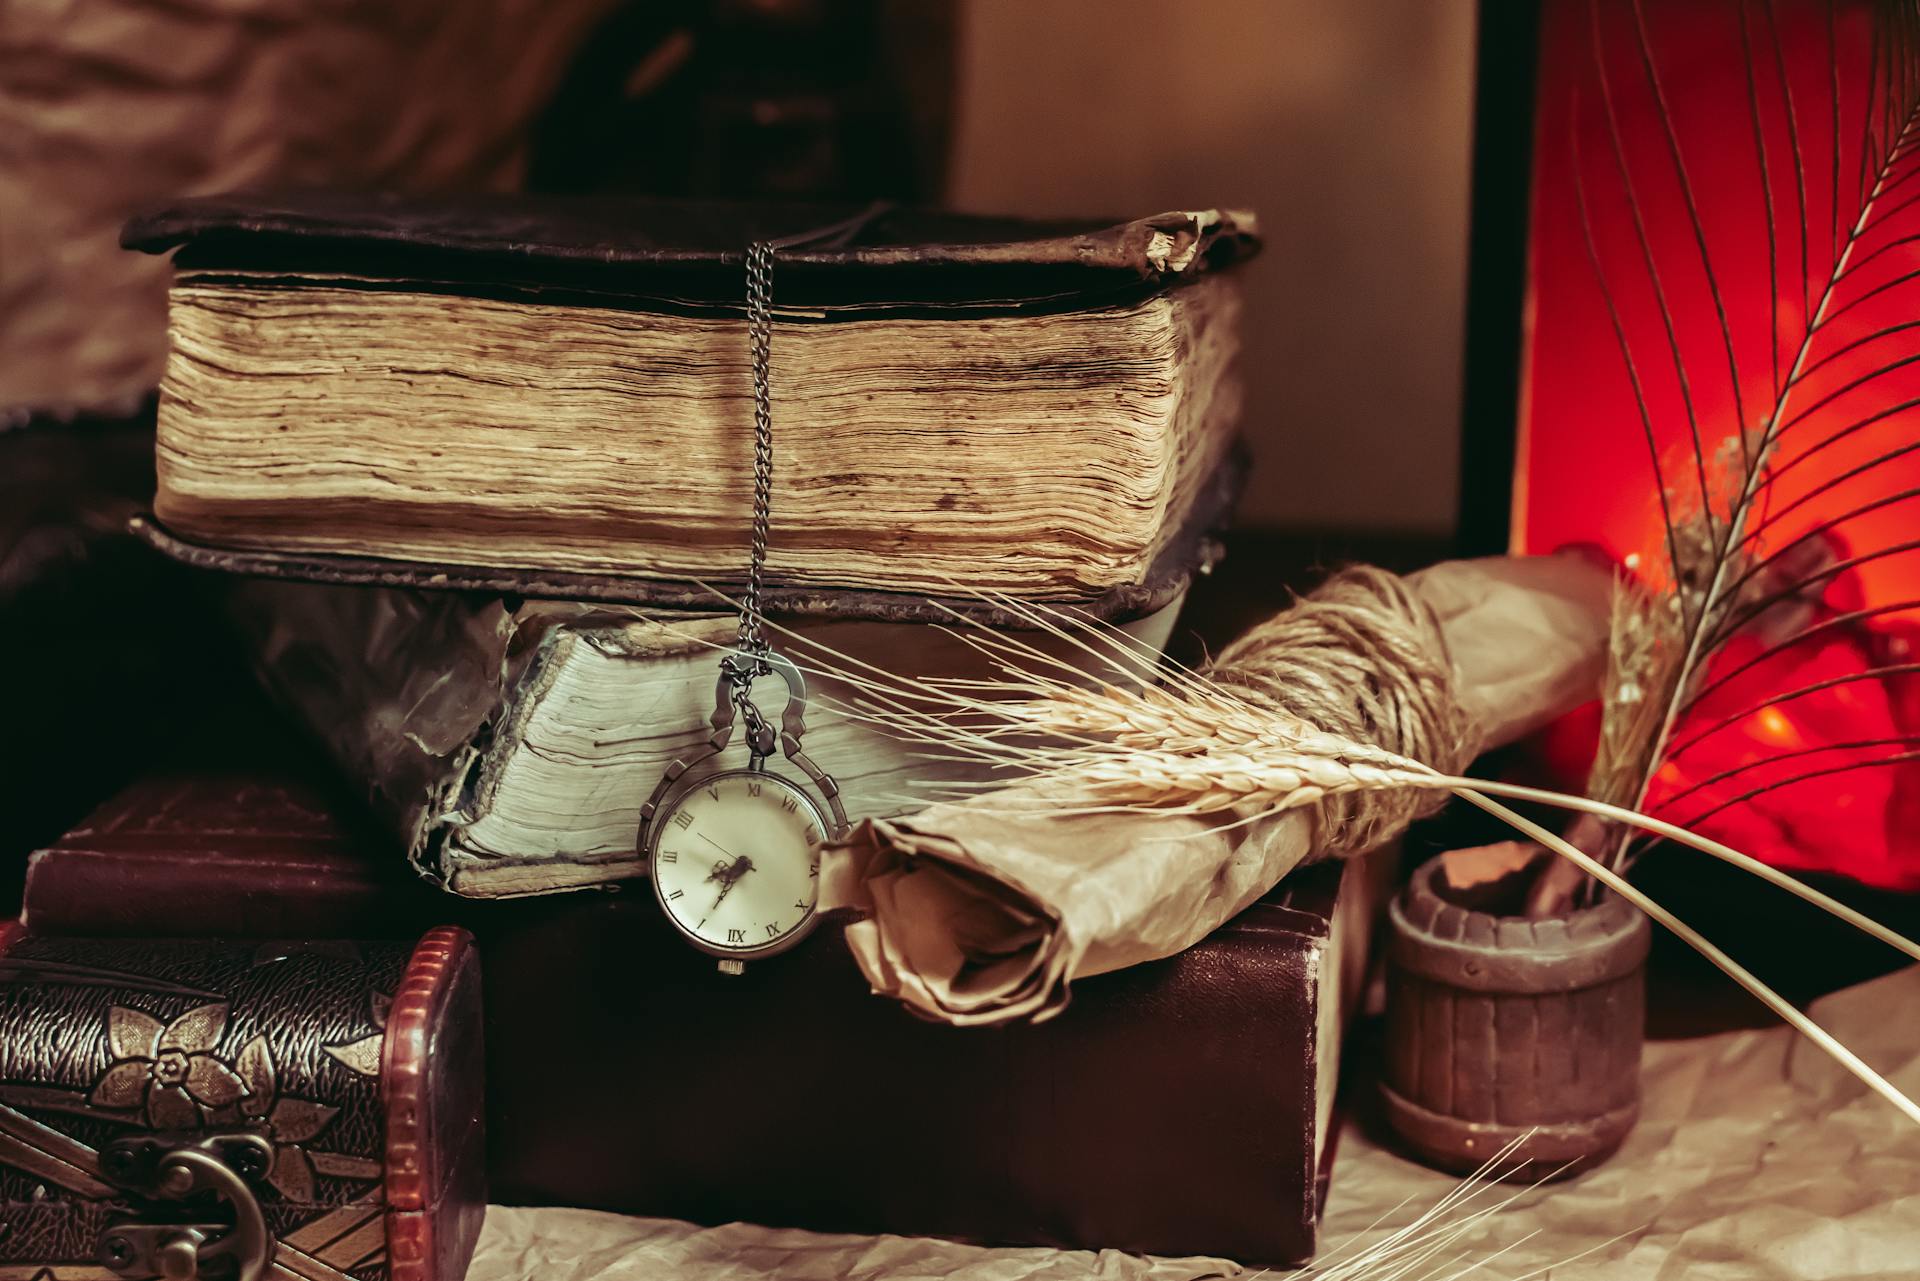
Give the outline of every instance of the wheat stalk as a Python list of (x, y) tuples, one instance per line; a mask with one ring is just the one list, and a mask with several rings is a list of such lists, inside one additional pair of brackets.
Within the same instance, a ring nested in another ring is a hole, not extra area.
[[(1464, 789), (1591, 814), (1685, 845), (1761, 878), (1919, 961), (1920, 944), (1771, 866), (1722, 843), (1626, 807), (1590, 798), (1472, 778), (1447, 776), (1407, 757), (1319, 730), (1297, 717), (1257, 704), (1203, 673), (1166, 659), (1156, 673), (1163, 684), (1148, 683), (1137, 642), (1117, 629), (1009, 597), (975, 594), (1068, 641), (1098, 669), (1132, 682), (1087, 687), (1085, 671), (1009, 635), (963, 624), (953, 634), (1000, 659), (1001, 680), (907, 682), (882, 667), (852, 658), (770, 619), (767, 625), (808, 653), (799, 664), (811, 675), (828, 675), (867, 696), (861, 703), (819, 699), (830, 714), (866, 723), (918, 748), (937, 747), (947, 756), (1002, 771), (994, 789), (1016, 780), (1025, 785), (1004, 793), (1009, 808), (1064, 813), (1147, 809), (1202, 814), (1248, 811), (1250, 820), (1333, 796), (1385, 788)], [(1064, 794), (1085, 792), (1097, 788), (1098, 800), (1063, 805)], [(991, 799), (974, 797), (984, 810)]]
[(1638, 793), (1669, 694), (1663, 683), (1672, 674), (1682, 645), (1684, 600), (1676, 593), (1655, 596), (1633, 578), (1621, 578), (1616, 582), (1611, 609), (1607, 668), (1602, 697), (1602, 726), (1587, 784), (1588, 795), (1614, 803), (1631, 803)]
[(1157, 685), (1126, 689), (1108, 685), (1092, 688), (1063, 684), (1040, 698), (994, 706), (999, 715), (1034, 733), (1099, 739), (1116, 747), (1160, 753), (1206, 753), (1228, 748), (1267, 749), (1369, 763), (1393, 769), (1412, 766), (1412, 762), (1396, 754), (1321, 731), (1300, 719), (1279, 711), (1251, 705), (1216, 685), (1198, 684), (1179, 695)]
[(1110, 754), (1082, 753), (1066, 764), (1035, 777), (1069, 795), (1090, 795), (1104, 805), (1205, 814), (1251, 808), (1274, 814), (1315, 804), (1331, 797), (1360, 792), (1414, 787), (1444, 790), (1430, 773), (1342, 759), (1289, 748), (1194, 753), (1126, 747)]
[(1489, 798), (1498, 795), (1589, 813), (1681, 842), (1754, 873), (1920, 960), (1920, 945), (1827, 896), (1725, 845), (1624, 807), (1545, 790), (1444, 774), (1403, 758), (1376, 764), (1377, 750), (1314, 732), (1298, 735), (1281, 720), (1264, 733), (1246, 733), (1259, 709), (1231, 706), (1226, 691), (1215, 691), (1215, 700), (1226, 704), (1226, 733), (1215, 747), (1192, 748), (1205, 740), (1202, 711), (1189, 705), (1184, 716), (1164, 698), (1138, 692), (1082, 690), (1060, 699), (1054, 710), (1028, 702), (1012, 713), (1024, 725), (1065, 725), (1109, 734), (1109, 747), (1030, 748), (1026, 758), (1036, 794), (1088, 796), (1092, 806), (1051, 806), (1056, 815), (1084, 808), (1152, 810), (1199, 814), (1254, 810), (1259, 815), (1287, 812), (1341, 794), (1387, 788), (1447, 790), (1489, 811), (1601, 882), (1681, 938), (1918, 1125), (1920, 1107), (1847, 1048), (1692, 928), (1612, 871), (1555, 834)]
[[(1587, 873), (1678, 936), (1918, 1125), (1920, 1107), (1831, 1035), (1699, 933), (1607, 867), (1553, 833), (1491, 799), (1492, 794), (1540, 802), (1594, 814), (1669, 837), (1757, 873), (1920, 960), (1920, 945), (1834, 900), (1728, 847), (1636, 812), (1602, 802), (1498, 782), (1445, 775), (1416, 766), (1388, 768), (1311, 755), (1290, 749), (1185, 753), (1121, 746), (1102, 759), (1079, 753), (1037, 777), (1058, 782), (1065, 792), (1090, 794), (1104, 808), (1208, 813), (1255, 808), (1263, 815), (1290, 811), (1343, 793), (1378, 788), (1414, 787), (1449, 791), (1491, 813)], [(1045, 785), (1031, 790), (1050, 795), (1056, 789)], [(1141, 726), (1129, 721), (1131, 734)]]
[[(979, 646), (999, 656), (1000, 680), (908, 682), (787, 631), (815, 656), (801, 666), (839, 679), (866, 696), (861, 703), (835, 705), (836, 714), (861, 719), (913, 743), (951, 749), (964, 759), (1008, 771), (1021, 785), (1000, 790), (1001, 801), (1030, 814), (1036, 807), (1055, 817), (1110, 811), (1240, 815), (1243, 823), (1339, 797), (1389, 790), (1449, 791), (1488, 811), (1609, 887), (1689, 944), (1910, 1119), (1920, 1124), (1920, 1107), (1840, 1043), (1685, 923), (1567, 841), (1491, 799), (1498, 796), (1587, 813), (1673, 840), (1751, 872), (1920, 961), (1920, 944), (1737, 850), (1623, 806), (1546, 790), (1446, 774), (1417, 761), (1316, 729), (1299, 719), (1259, 705), (1200, 672), (1175, 667), (1166, 672), (1167, 689), (1148, 683), (1137, 667), (1137, 652), (1079, 621), (1041, 616), (1043, 622), (1134, 684), (1085, 687), (1021, 664), (1023, 660), (1082, 677), (1078, 669), (1016, 640), (980, 634)], [(974, 803), (990, 811), (994, 797), (982, 796)]]
[[(1025, 724), (1069, 723), (1112, 728), (1109, 744), (1026, 748), (1019, 756), (1036, 792), (1096, 793), (1103, 809), (1139, 808), (1209, 815), (1229, 810), (1280, 812), (1332, 796), (1379, 788), (1462, 789), (1540, 803), (1613, 821), (1689, 846), (1776, 885), (1920, 961), (1920, 945), (1791, 876), (1721, 843), (1623, 806), (1553, 791), (1442, 773), (1407, 758), (1317, 731), (1295, 732), (1281, 719), (1265, 735), (1245, 734), (1235, 727), (1257, 722), (1258, 708), (1233, 704), (1229, 693), (1216, 689), (1214, 701), (1232, 711), (1216, 746), (1193, 750), (1179, 746), (1205, 738), (1199, 712), (1183, 717), (1162, 711), (1163, 695), (1106, 689), (1070, 691), (1057, 717), (1033, 703), (1007, 709)], [(1155, 740), (1156, 725), (1167, 725), (1166, 738)]]
[[(1363, 1247), (1358, 1237), (1378, 1231), (1387, 1218), (1405, 1208), (1405, 1201), (1341, 1245), (1321, 1255), (1296, 1275), (1321, 1281), (1457, 1281), (1493, 1263), (1538, 1233), (1528, 1232), (1489, 1254), (1454, 1253), (1476, 1230), (1557, 1175), (1557, 1169), (1490, 1200), (1487, 1196), (1527, 1164), (1520, 1154), (1535, 1132), (1530, 1131), (1512, 1140), (1446, 1194), (1407, 1223)], [(1631, 1233), (1624, 1232), (1556, 1262), (1522, 1274), (1512, 1281), (1527, 1281), (1613, 1245)]]

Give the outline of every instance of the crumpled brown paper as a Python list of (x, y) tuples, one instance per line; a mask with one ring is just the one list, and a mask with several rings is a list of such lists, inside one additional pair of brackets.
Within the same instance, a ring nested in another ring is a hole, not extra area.
[[(1467, 1207), (1468, 1214), (1516, 1193), (1518, 1200), (1488, 1216), (1417, 1276), (1453, 1276), (1484, 1260), (1474, 1278), (1551, 1277), (1554, 1281), (1911, 1281), (1920, 1276), (1920, 1131), (1785, 1027), (1652, 1044), (1644, 1055), (1642, 1120), (1619, 1154), (1591, 1173), (1530, 1191), (1496, 1186)], [(833, 1236), (732, 1225), (718, 1229), (579, 1211), (502, 1209), (492, 1208), (469, 1281), (772, 1281), (913, 1281), (944, 1276), (976, 1281), (1176, 1281), (1249, 1275), (1216, 1259), (1154, 1260), (1109, 1253), (983, 1248), (932, 1240)], [(1457, 1179), (1421, 1167), (1379, 1146), (1363, 1127), (1349, 1125), (1340, 1137), (1318, 1262), (1327, 1265), (1409, 1223), (1459, 1186)], [(1816, 1001), (1811, 1014), (1911, 1094), (1920, 1088), (1920, 966)]]
[[(823, 861), (821, 907), (859, 912), (845, 937), (872, 988), (929, 1017), (957, 1025), (1048, 1018), (1064, 1008), (1071, 980), (1174, 954), (1188, 947), (1248, 906), (1316, 850), (1321, 817), (1309, 807), (1238, 827), (1185, 816), (1008, 814), (1004, 803), (939, 804), (904, 818), (870, 821)], [(1456, 692), (1488, 745), (1511, 741), (1598, 692), (1606, 644), (1611, 575), (1605, 568), (1578, 554), (1444, 563), (1410, 577), (1415, 592), (1435, 613), (1454, 668)]]

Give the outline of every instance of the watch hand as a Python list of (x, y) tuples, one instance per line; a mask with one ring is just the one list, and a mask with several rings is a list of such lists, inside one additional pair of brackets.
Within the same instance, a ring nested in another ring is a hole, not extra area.
[(720, 892), (709, 911), (709, 916), (714, 911), (718, 909), (736, 882), (730, 878), (724, 882)]
[(730, 864), (717, 865), (706, 879), (710, 881), (718, 881), (730, 885), (746, 873), (755, 869), (750, 856), (736, 856)]
[(736, 857), (731, 852), (703, 832), (696, 831), (696, 835), (730, 858)]

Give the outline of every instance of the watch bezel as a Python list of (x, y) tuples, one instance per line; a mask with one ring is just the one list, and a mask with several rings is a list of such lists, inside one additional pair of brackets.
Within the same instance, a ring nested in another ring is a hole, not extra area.
[(823, 836), (830, 839), (836, 834), (835, 826), (805, 786), (781, 773), (770, 769), (734, 768), (703, 773), (696, 778), (684, 778), (662, 802), (651, 820), (646, 853), (647, 875), (662, 915), (683, 939), (708, 956), (745, 961), (777, 955), (791, 949), (813, 932), (819, 918), (817, 883), (815, 887), (815, 904), (797, 926), (774, 941), (752, 947), (732, 948), (703, 939), (682, 923), (675, 911), (668, 905), (659, 877), (656, 855), (665, 823), (693, 791), (733, 778), (770, 779), (793, 793), (818, 824)]

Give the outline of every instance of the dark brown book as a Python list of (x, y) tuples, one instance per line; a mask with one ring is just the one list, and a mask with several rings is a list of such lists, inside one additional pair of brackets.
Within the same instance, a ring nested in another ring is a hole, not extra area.
[(150, 774), (125, 788), (52, 845), (30, 854), (21, 920), (36, 935), (110, 937), (401, 937), (416, 933), (449, 906), (446, 899), (410, 874), (396, 856), (370, 856), (382, 843), (355, 819), (341, 818), (338, 799), (320, 787), (296, 782), (290, 767), (271, 771), (224, 765), (200, 774)]
[(192, 200), (134, 221), (127, 245), (177, 255), (170, 302), (171, 354), (159, 401), (156, 511), (141, 532), (169, 553), (235, 568), (325, 579), (474, 587), (574, 599), (686, 604), (687, 582), (737, 579), (751, 515), (753, 432), (744, 250), (756, 239), (779, 243), (772, 279), (775, 528), (767, 565), (772, 605), (801, 606), (822, 594), (886, 617), (869, 597), (952, 592), (955, 583), (1042, 600), (1168, 600), (1193, 567), (1194, 529), (1217, 525), (1219, 480), (1238, 414), (1238, 291), (1231, 268), (1258, 248), (1250, 214), (1203, 208), (1122, 222), (1033, 223), (921, 211), (512, 197), (432, 200), (313, 194)]
[(134, 936), (323, 934), (349, 916), (405, 933), (417, 919), (456, 920), (477, 934), (485, 961), (491, 1187), (497, 1201), (562, 1204), (715, 1222), (742, 1219), (786, 1226), (1232, 1257), (1251, 1264), (1296, 1261), (1311, 1255), (1332, 1147), (1332, 1100), (1342, 1029), (1360, 988), (1380, 877), (1369, 859), (1308, 871), (1181, 956), (1080, 982), (1064, 1015), (1038, 1026), (962, 1030), (923, 1022), (871, 995), (831, 923), (795, 952), (729, 977), (678, 940), (646, 897), (612, 892), (498, 903), (406, 899), (352, 857), (357, 836), (326, 818), (326, 801), (298, 776), (143, 783), (31, 863), (26, 916), (35, 933)]

